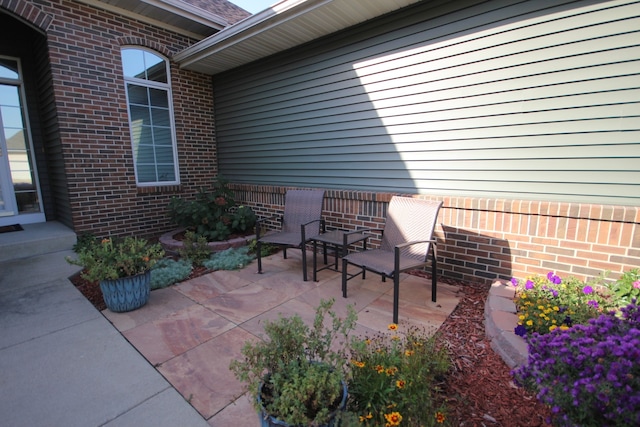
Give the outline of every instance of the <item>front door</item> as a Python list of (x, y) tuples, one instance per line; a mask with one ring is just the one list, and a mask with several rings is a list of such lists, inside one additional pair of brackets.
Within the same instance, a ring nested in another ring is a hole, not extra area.
[(42, 208), (30, 134), (20, 64), (18, 59), (6, 57), (0, 57), (0, 226), (6, 225), (31, 223), (46, 221)]

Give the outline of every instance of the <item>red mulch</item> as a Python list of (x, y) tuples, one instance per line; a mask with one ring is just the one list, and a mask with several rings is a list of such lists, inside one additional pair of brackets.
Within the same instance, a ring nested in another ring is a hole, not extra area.
[(498, 354), (494, 352), (486, 336), (484, 326), (484, 308), (489, 289), (488, 285), (462, 283), (444, 278), (438, 280), (458, 286), (463, 290), (459, 304), (440, 328), (440, 341), (448, 350), (452, 360), (452, 368), (443, 386), (443, 394), (447, 400), (451, 425), (467, 426), (542, 427), (551, 425), (546, 423), (551, 414), (549, 408), (537, 400), (534, 396), (513, 383), (509, 368)]
[[(439, 280), (462, 288), (460, 303), (440, 328), (440, 343), (447, 348), (452, 359), (452, 368), (442, 385), (442, 394), (445, 398), (449, 409), (448, 420), (451, 426), (549, 427), (545, 421), (550, 415), (549, 409), (538, 401), (535, 397), (513, 383), (509, 368), (491, 348), (484, 329), (484, 305), (490, 288), (486, 285), (463, 283), (444, 278)], [(70, 279), (74, 284), (98, 310), (106, 309), (98, 283), (86, 282), (79, 274)], [(189, 279), (207, 273), (206, 268), (195, 269)]]

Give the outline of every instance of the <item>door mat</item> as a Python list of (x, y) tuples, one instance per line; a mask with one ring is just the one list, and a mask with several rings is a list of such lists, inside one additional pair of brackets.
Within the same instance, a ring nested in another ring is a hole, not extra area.
[(0, 233), (4, 233), (8, 232), (19, 231), (23, 230), (22, 226), (19, 224), (13, 224), (15, 225), (1, 226), (0, 227)]

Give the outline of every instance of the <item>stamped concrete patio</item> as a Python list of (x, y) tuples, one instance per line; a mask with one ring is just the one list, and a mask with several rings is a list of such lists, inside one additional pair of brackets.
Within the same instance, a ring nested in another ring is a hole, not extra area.
[[(338, 313), (346, 313), (347, 304), (352, 304), (358, 313), (358, 325), (354, 333), (364, 335), (385, 331), (392, 318), (393, 289), (391, 281), (382, 282), (379, 276), (368, 274), (366, 280), (355, 278), (349, 282), (349, 298), (342, 299), (340, 274), (326, 269), (318, 274), (318, 282), (302, 280), (300, 251), (290, 251), (286, 260), (278, 253), (263, 259), (263, 274), (257, 274), (256, 262), (239, 271), (216, 271), (165, 289), (153, 291), (149, 303), (140, 309), (127, 313), (113, 313), (107, 310), (102, 313), (124, 336), (212, 426), (259, 426), (258, 418), (248, 398), (242, 395), (241, 385), (228, 369), (230, 361), (239, 357), (244, 342), (260, 339), (264, 321), (296, 313), (311, 324), (316, 307), (321, 299), (336, 298), (335, 308)], [(400, 325), (415, 325), (435, 332), (457, 305), (459, 288), (439, 282), (437, 303), (431, 302), (430, 281), (416, 276), (403, 275), (401, 279), (400, 310)]]

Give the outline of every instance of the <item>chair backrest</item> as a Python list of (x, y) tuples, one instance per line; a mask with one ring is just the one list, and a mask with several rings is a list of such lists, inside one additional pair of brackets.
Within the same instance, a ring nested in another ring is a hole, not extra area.
[[(324, 190), (288, 190), (285, 196), (285, 203), (282, 230), (285, 232), (295, 232), (300, 233), (301, 230), (300, 225), (316, 220), (320, 220), (322, 216), (324, 194)], [(305, 227), (305, 236), (310, 237), (319, 233), (320, 224), (317, 222)]]
[[(440, 207), (442, 206), (442, 202), (405, 197), (394, 196), (389, 203), (382, 242), (381, 249), (393, 252), (395, 245), (412, 241), (428, 240), (432, 238)], [(428, 253), (429, 243), (410, 246), (401, 252), (404, 255), (419, 260), (426, 260)]]

